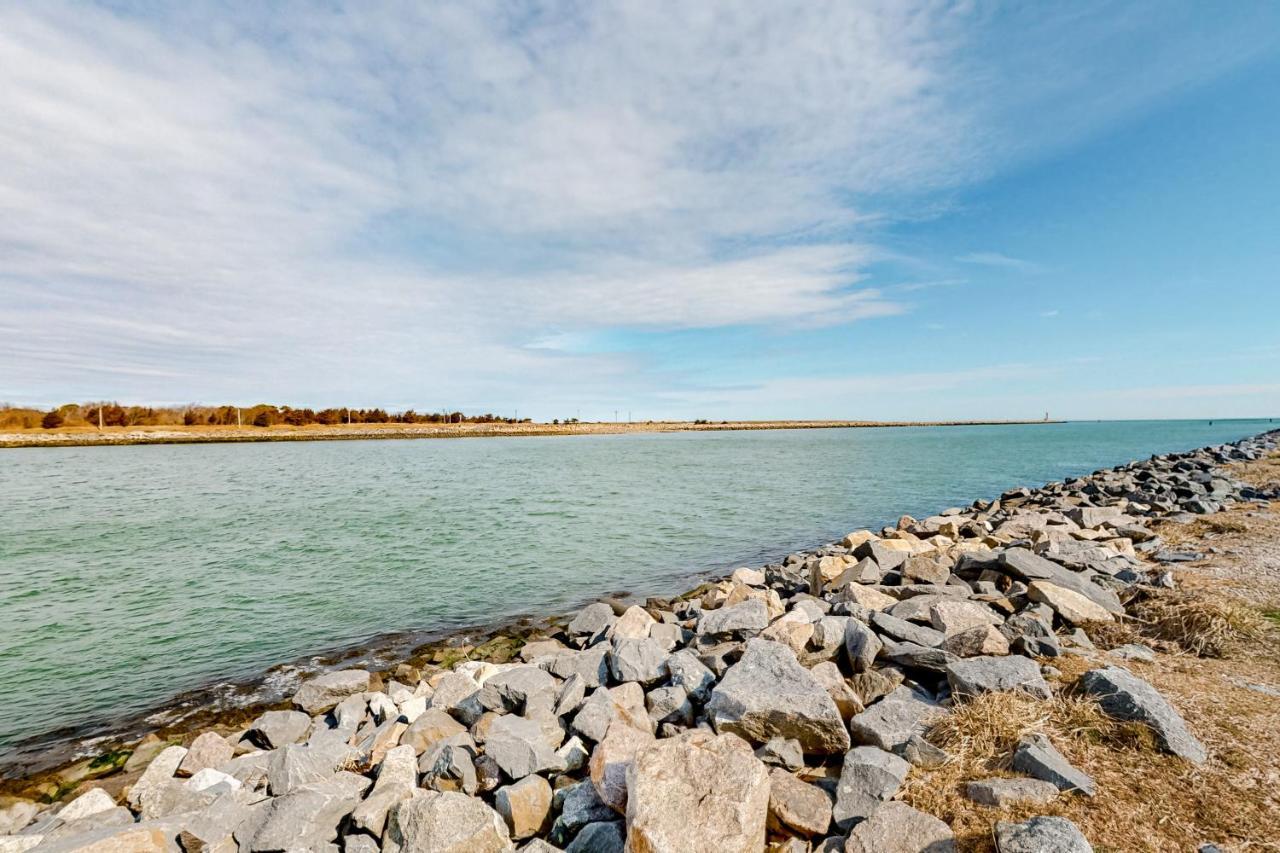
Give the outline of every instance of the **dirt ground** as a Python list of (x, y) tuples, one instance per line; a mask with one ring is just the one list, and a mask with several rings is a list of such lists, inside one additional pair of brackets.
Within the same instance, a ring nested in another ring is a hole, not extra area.
[[(1191, 851), (1211, 842), (1224, 851), (1280, 850), (1280, 501), (1269, 507), (1242, 505), (1186, 525), (1163, 524), (1159, 530), (1171, 545), (1204, 553), (1206, 559), (1173, 567), (1180, 591), (1155, 600), (1149, 612), (1136, 607), (1141, 619), (1095, 637), (1099, 650), (1086, 656), (1068, 655), (1042, 661), (1061, 670), (1051, 702), (998, 694), (970, 703), (933, 730), (929, 736), (953, 754), (952, 763), (931, 774), (919, 774), (909, 784), (904, 799), (952, 823), (962, 850), (992, 851), (994, 822), (1055, 813), (1076, 822), (1097, 851)], [(1104, 718), (1089, 700), (1073, 696), (1072, 684), (1085, 670), (1112, 663), (1124, 665), (1159, 689), (1180, 712), (1211, 754), (1201, 768), (1157, 751), (1148, 730)], [(1022, 734), (1034, 731), (1046, 732), (1068, 759), (1098, 782), (1096, 797), (1068, 793), (1049, 806), (998, 809), (974, 804), (962, 795), (965, 781), (1006, 775), (1009, 752)], [(1268, 460), (1237, 466), (1238, 476), (1257, 485), (1280, 482), (1280, 454)], [(1158, 650), (1154, 662), (1116, 660), (1104, 650), (1125, 642), (1141, 642)], [(1213, 658), (1187, 651), (1208, 633)]]

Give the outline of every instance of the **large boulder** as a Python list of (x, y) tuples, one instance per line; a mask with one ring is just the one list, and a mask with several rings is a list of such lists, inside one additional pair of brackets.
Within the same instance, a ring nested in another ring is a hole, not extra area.
[(555, 754), (554, 746), (547, 741), (541, 725), (536, 721), (513, 715), (502, 715), (495, 719), (489, 729), (485, 739), (485, 754), (495, 761), (505, 774), (513, 780), (518, 780), (529, 775), (555, 769), (563, 769), (561, 758)]
[(729, 669), (714, 689), (706, 709), (717, 731), (738, 734), (760, 745), (775, 737), (796, 738), (807, 753), (830, 754), (844, 752), (850, 745), (849, 736), (835, 702), (819, 682), (799, 664), (793, 651), (784, 644), (753, 638), (748, 643), (741, 659)]
[(509, 831), (501, 816), (478, 799), (454, 792), (440, 792), (417, 790), (410, 798), (402, 801), (392, 811), (382, 847), (383, 853), (504, 853), (512, 848)]
[(884, 804), (867, 819), (854, 827), (846, 842), (845, 853), (955, 853), (954, 835), (946, 823), (933, 816), (917, 810), (902, 802), (894, 801)]
[(1114, 718), (1142, 722), (1154, 731), (1164, 749), (1196, 764), (1200, 764), (1207, 760), (1207, 753), (1203, 745), (1188, 729), (1182, 717), (1154, 687), (1121, 667), (1107, 667), (1088, 671), (1080, 678), (1078, 683), (1083, 692), (1096, 698), (1103, 711)]
[(540, 776), (531, 775), (516, 783), (498, 789), (495, 794), (495, 808), (506, 822), (512, 838), (521, 839), (530, 837), (548, 829), (552, 802), (552, 790), (548, 782)]
[(356, 808), (370, 783), (367, 778), (344, 770), (323, 781), (298, 786), (285, 795), (273, 798), (249, 820), (239, 826), (234, 833), (242, 851), (269, 851), (299, 849), (322, 849), (337, 838), (338, 825)]
[(633, 727), (620, 720), (616, 720), (610, 724), (607, 734), (593, 749), (589, 762), (589, 771), (591, 780), (601, 801), (619, 813), (625, 813), (629, 793), (628, 782), (630, 768), (638, 751), (654, 741), (654, 737), (650, 732)]
[(696, 630), (698, 634), (711, 635), (754, 634), (767, 628), (770, 620), (767, 606), (764, 601), (758, 598), (751, 598), (737, 604), (713, 610), (703, 611), (698, 620)]
[(995, 826), (995, 836), (998, 853), (1093, 853), (1093, 847), (1075, 824), (1065, 818), (1053, 816), (1038, 816), (1023, 822), (1000, 821)]
[(275, 749), (291, 743), (295, 743), (303, 739), (311, 728), (313, 722), (311, 716), (305, 712), (292, 710), (272, 710), (264, 713), (253, 722), (244, 738), (262, 749)]
[(1014, 656), (981, 656), (957, 660), (947, 665), (946, 672), (953, 694), (957, 696), (973, 696), (985, 692), (1018, 691), (1027, 693), (1038, 698), (1047, 699), (1052, 695), (1036, 661), (1015, 654)]
[(657, 741), (639, 750), (627, 772), (627, 832), (626, 849), (632, 853), (675, 853), (690, 850), (715, 850), (724, 853), (754, 853), (764, 848), (769, 805), (770, 783), (768, 771), (746, 742), (732, 734), (713, 735), (705, 731), (694, 731), (677, 737)]
[(1125, 611), (1114, 592), (1090, 581), (1086, 574), (1078, 574), (1025, 548), (1016, 547), (1004, 550), (999, 557), (999, 565), (1005, 572), (1028, 583), (1039, 580), (1044, 580), (1079, 593), (1115, 615), (1123, 615)]
[(325, 673), (310, 680), (302, 685), (293, 697), (293, 704), (309, 714), (316, 714), (331, 710), (347, 697), (369, 690), (371, 676), (368, 671), (351, 669)]

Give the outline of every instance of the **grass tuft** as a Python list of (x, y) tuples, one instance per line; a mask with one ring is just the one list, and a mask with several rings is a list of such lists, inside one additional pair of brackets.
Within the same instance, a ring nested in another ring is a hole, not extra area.
[(1145, 636), (1174, 644), (1181, 650), (1199, 657), (1222, 658), (1237, 652), (1247, 644), (1261, 640), (1267, 633), (1267, 621), (1263, 614), (1238, 599), (1216, 594), (1200, 592), (1195, 594), (1179, 591), (1171, 591), (1148, 594), (1130, 604), (1130, 609), (1137, 631)]

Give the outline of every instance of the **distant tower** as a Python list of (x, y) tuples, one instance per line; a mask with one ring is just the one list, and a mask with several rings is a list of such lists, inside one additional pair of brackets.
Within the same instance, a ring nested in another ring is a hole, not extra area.
[(1050, 418), (1049, 416), (1049, 412), (1047, 410), (1044, 416), (1044, 422), (1048, 422)]

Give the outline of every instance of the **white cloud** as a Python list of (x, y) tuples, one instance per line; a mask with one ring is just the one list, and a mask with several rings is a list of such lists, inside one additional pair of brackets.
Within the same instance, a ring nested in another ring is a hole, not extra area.
[[(176, 4), (137, 14), (57, 2), (0, 9), (0, 113), (0, 329), (0, 374), (4, 396), (41, 400), (112, 395), (141, 400), (207, 399), (381, 402), (445, 396), (476, 401), (623, 394), (671, 377), (647, 377), (637, 359), (574, 345), (615, 329), (693, 329), (746, 324), (838, 324), (907, 311), (890, 291), (866, 286), (882, 211), (859, 207), (863, 195), (921, 194), (970, 181), (1016, 159), (1019, 146), (996, 122), (1008, 105), (985, 95), (992, 76), (1008, 76), (974, 48), (985, 20), (966, 8), (920, 3), (688, 4), (637, 2), (532, 5), (372, 3), (357, 6)], [(1061, 94), (1083, 115), (1096, 92)], [(994, 253), (975, 253), (968, 262), (1026, 265)], [(1143, 78), (1143, 92), (1180, 83)]]

